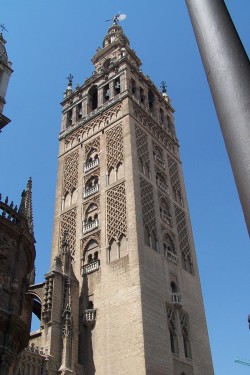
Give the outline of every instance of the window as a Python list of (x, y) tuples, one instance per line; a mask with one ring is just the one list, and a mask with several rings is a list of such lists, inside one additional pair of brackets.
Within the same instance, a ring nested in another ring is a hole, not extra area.
[(73, 113), (71, 108), (67, 113), (67, 120), (66, 127), (68, 127), (72, 125), (72, 120), (73, 122), (72, 118), (72, 115)]
[(141, 103), (144, 103), (145, 99), (144, 90), (141, 86), (140, 89), (140, 99)]
[(170, 212), (170, 207), (167, 201), (163, 198), (162, 198), (160, 202), (160, 214), (161, 218), (166, 224), (171, 225), (171, 222), (172, 218)]
[(115, 79), (114, 82), (114, 95), (118, 95), (121, 91), (121, 88), (120, 77), (119, 77)]
[(93, 85), (88, 92), (88, 96), (87, 111), (89, 113), (96, 109), (98, 105), (98, 90), (96, 85)]
[(84, 192), (83, 193), (84, 198), (86, 198), (91, 195), (99, 191), (99, 189), (98, 176), (92, 176), (86, 183)]
[(136, 83), (134, 79), (132, 77), (131, 80), (131, 88), (132, 94), (136, 94), (137, 88), (136, 87)]
[(149, 89), (148, 92), (148, 104), (150, 111), (153, 111), (155, 99), (153, 91)]
[(82, 103), (78, 103), (80, 104), (77, 104), (77, 118), (80, 119), (82, 118)]
[(103, 91), (103, 100), (104, 104), (106, 102), (110, 99), (110, 95), (109, 84), (108, 84), (104, 86)]
[(162, 108), (160, 108), (160, 120), (164, 125), (165, 120), (164, 116), (164, 112)]

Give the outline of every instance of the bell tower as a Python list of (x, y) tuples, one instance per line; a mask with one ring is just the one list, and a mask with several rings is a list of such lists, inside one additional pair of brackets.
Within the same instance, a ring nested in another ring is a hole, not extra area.
[(102, 48), (98, 48), (93, 58), (94, 72), (82, 85), (73, 90), (71, 76), (62, 104), (63, 114), (61, 132), (59, 136), (60, 144), (52, 256), (52, 261), (56, 257), (65, 231), (68, 235), (74, 271), (80, 285), (79, 308), (79, 363), (84, 366), (86, 374), (182, 374), (191, 375), (197, 373), (212, 375), (213, 370), (198, 271), (179, 152), (179, 143), (175, 133), (174, 112), (164, 81), (160, 92), (149, 77), (143, 74), (140, 61), (116, 19), (104, 39)]
[(113, 23), (103, 41), (102, 48), (98, 48), (92, 60), (94, 67), (93, 75), (73, 90), (73, 78), (70, 74), (62, 105), (62, 124), (59, 136), (59, 155), (51, 262), (51, 268), (44, 283), (32, 289), (41, 300), (41, 330), (32, 336), (32, 350), (34, 355), (41, 352), (41, 368), (47, 368), (47, 374), (100, 375), (166, 375), (213, 375), (213, 369), (195, 251), (179, 152), (179, 146), (174, 123), (174, 111), (163, 81), (160, 91), (148, 76), (142, 72), (140, 61), (115, 17)]

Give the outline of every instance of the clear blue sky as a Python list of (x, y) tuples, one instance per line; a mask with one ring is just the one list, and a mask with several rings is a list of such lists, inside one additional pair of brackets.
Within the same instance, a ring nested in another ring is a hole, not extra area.
[[(236, 357), (250, 358), (250, 332), (247, 325), (247, 316), (250, 312), (249, 275), (250, 258), (249, 241), (231, 170), (186, 8), (184, 0), (146, 0), (142, 2), (131, 0), (88, 1), (72, 0), (1, 0), (0, 23), (4, 23), (8, 30), (4, 35), (8, 42), (7, 49), (14, 71), (9, 87), (5, 112), (13, 121), (0, 135), (1, 183), (0, 191), (19, 204), (21, 191), (25, 186), (29, 176), (33, 177), (33, 201), (37, 256), (36, 266), (37, 282), (41, 281), (49, 268), (58, 150), (58, 134), (60, 129), (61, 113), (60, 105), (66, 85), (66, 78), (70, 72), (74, 77), (74, 84), (81, 83), (92, 74), (93, 68), (90, 60), (106, 34), (108, 25), (105, 21), (119, 11), (128, 15), (122, 26), (136, 52), (143, 63), (143, 71), (159, 86), (162, 79), (167, 82), (169, 95), (176, 110), (175, 116), (177, 132), (180, 143), (187, 192), (199, 265), (213, 359), (216, 375), (249, 375), (249, 367), (233, 363)], [(250, 51), (250, 0), (226, 0), (229, 10), (247, 51)]]

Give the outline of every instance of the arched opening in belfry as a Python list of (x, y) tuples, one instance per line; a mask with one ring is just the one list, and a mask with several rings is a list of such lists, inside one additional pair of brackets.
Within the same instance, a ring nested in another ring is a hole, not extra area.
[(88, 103), (87, 112), (89, 113), (96, 109), (98, 106), (98, 90), (96, 85), (93, 85), (88, 92)]

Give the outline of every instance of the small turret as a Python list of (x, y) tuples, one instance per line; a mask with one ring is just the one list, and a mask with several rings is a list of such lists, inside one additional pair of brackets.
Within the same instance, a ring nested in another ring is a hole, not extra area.
[(27, 189), (22, 191), (22, 197), (18, 213), (19, 213), (19, 215), (23, 217), (26, 221), (28, 229), (31, 235), (34, 235), (33, 224), (33, 220), (32, 201), (32, 180), (30, 176), (26, 188)]

